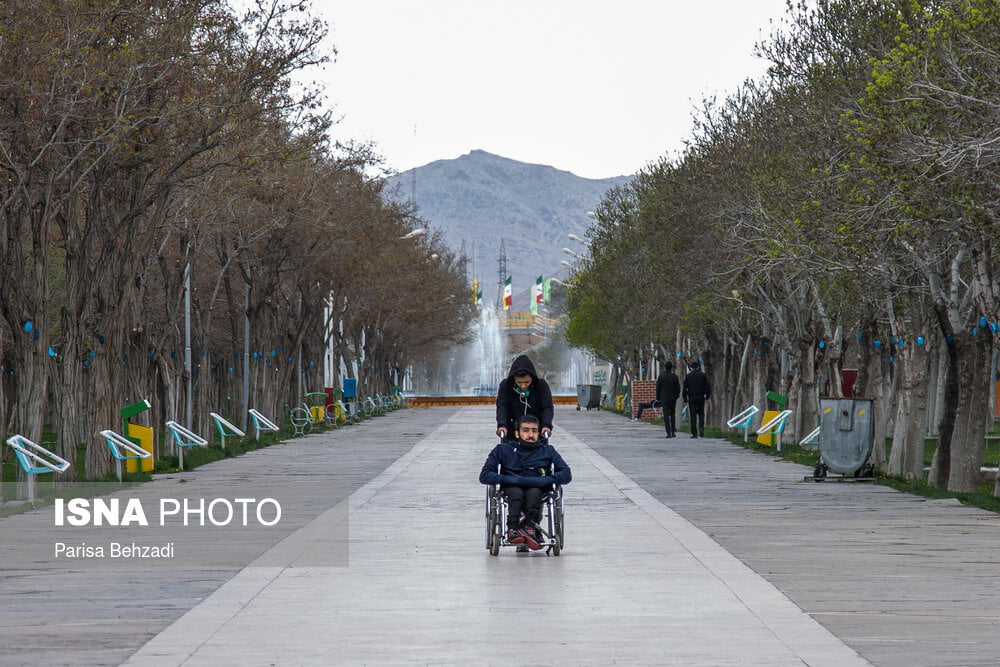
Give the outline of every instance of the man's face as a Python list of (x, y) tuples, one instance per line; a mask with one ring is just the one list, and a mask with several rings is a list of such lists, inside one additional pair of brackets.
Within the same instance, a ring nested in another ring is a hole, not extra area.
[(532, 380), (532, 376), (528, 375), (514, 377), (514, 380), (518, 388), (519, 388), (523, 391), (528, 389), (530, 387)]
[(534, 443), (538, 441), (540, 433), (539, 426), (536, 424), (522, 424), (518, 429), (517, 436), (521, 441), (529, 443)]

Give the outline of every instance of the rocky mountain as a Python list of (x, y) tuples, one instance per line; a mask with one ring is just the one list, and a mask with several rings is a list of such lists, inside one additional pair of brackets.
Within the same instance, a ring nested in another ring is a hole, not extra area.
[(486, 302), (497, 299), (499, 278), (498, 269), (502, 241), (515, 296), (515, 310), (526, 310), (526, 305), (519, 305), (518, 295), (525, 294), (538, 276), (566, 275), (560, 260), (573, 260), (560, 249), (567, 247), (581, 254), (587, 249), (567, 238), (570, 233), (583, 237), (591, 222), (586, 213), (594, 209), (608, 189), (625, 183), (632, 177), (624, 176), (602, 179), (587, 179), (549, 166), (524, 163), (478, 150), (454, 159), (441, 160), (403, 172), (389, 179), (387, 190), (400, 200), (416, 202), (420, 218), (443, 232), (450, 247), (459, 252), (464, 244), (469, 279), (479, 277)]

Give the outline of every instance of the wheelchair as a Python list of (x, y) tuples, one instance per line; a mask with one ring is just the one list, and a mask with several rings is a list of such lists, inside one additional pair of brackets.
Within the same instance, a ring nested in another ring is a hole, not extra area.
[[(564, 519), (562, 486), (556, 485), (542, 496), (542, 515), (540, 525), (542, 535), (539, 543), (547, 555), (559, 556), (564, 546)], [(519, 546), (519, 551), (528, 549), (522, 545), (511, 543), (506, 539), (508, 507), (506, 496), (499, 485), (488, 485), (486, 493), (486, 547), (492, 556), (498, 556), (501, 547)]]

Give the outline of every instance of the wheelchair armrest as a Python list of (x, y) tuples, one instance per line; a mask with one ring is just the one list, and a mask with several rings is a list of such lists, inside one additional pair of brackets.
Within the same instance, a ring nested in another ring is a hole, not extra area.
[(558, 499), (562, 496), (563, 492), (563, 487), (559, 484), (555, 484), (552, 488), (545, 491), (542, 496), (542, 500), (544, 501), (550, 498)]

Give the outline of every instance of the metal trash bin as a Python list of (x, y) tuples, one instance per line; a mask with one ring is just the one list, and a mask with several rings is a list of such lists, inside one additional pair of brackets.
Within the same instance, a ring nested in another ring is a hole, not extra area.
[(824, 478), (827, 469), (845, 475), (861, 476), (864, 471), (873, 446), (873, 401), (869, 399), (847, 398), (820, 398), (820, 425), (819, 446), (821, 461), (814, 474), (816, 478)]
[(577, 390), (578, 404), (576, 409), (586, 408), (588, 411), (593, 408), (600, 409), (601, 389), (600, 385), (582, 385), (577, 385)]

